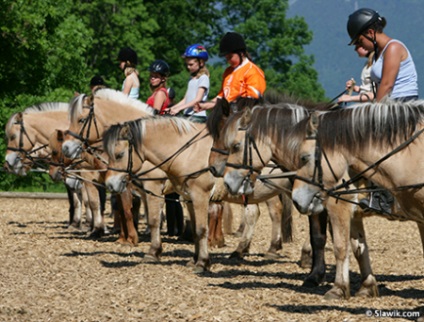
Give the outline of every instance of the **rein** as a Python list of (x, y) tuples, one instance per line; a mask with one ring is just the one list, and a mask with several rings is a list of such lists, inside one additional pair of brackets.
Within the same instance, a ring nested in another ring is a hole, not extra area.
[[(319, 144), (319, 142), (316, 137), (316, 134), (306, 139), (312, 139), (316, 141), (315, 154), (315, 164), (313, 179), (309, 179), (295, 175), (297, 179), (301, 180), (307, 183), (318, 187), (330, 196), (343, 201), (359, 205), (357, 202), (347, 199), (341, 197), (341, 195), (357, 194), (363, 192), (373, 192), (387, 190), (382, 188), (362, 189), (349, 189), (350, 185), (362, 179), (364, 174), (380, 165), (380, 164), (408, 146), (409, 145), (424, 132), (424, 128), (418, 131), (417, 131), (407, 140), (385, 155), (362, 171), (358, 173), (348, 180), (343, 180), (343, 182), (329, 189), (325, 189), (323, 182), (323, 174), (321, 160), (321, 155), (324, 157), (325, 161), (331, 172), (335, 180), (338, 181), (327, 156)], [(394, 188), (393, 191), (399, 191), (411, 189), (419, 189), (424, 187), (424, 183), (418, 183)], [(384, 211), (383, 212), (384, 214), (393, 219), (402, 220), (406, 220), (406, 217), (398, 214), (394, 214)], [(314, 179), (318, 175), (318, 180)], [(344, 188), (344, 191), (338, 191)]]

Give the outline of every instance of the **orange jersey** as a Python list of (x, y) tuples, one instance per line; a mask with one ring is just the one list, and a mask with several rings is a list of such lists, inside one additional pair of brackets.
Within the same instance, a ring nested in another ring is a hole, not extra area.
[(223, 74), (223, 81), (221, 89), (217, 96), (221, 98), (225, 98), (229, 103), (235, 100), (239, 97), (245, 97), (260, 98), (264, 93), (266, 88), (266, 84), (264, 72), (259, 67), (249, 60), (246, 60), (243, 64), (234, 69), (233, 67), (228, 67)]

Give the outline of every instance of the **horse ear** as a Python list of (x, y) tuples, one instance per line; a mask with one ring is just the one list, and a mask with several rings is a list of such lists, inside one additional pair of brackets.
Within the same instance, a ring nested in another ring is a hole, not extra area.
[(252, 113), (251, 109), (247, 107), (244, 111), (242, 117), (240, 121), (240, 126), (243, 128), (247, 127), (251, 122), (252, 117)]
[(230, 105), (228, 101), (224, 98), (222, 98), (221, 101), (221, 106), (223, 115), (227, 117), (230, 115)]
[(15, 116), (15, 122), (18, 123), (23, 121), (23, 114), (22, 112), (18, 112)]
[(313, 112), (310, 116), (307, 128), (307, 132), (308, 136), (316, 136), (318, 130), (319, 124), (319, 115), (317, 112)]
[(64, 132), (61, 130), (57, 129), (56, 132), (56, 137), (58, 142), (63, 142), (64, 140)]

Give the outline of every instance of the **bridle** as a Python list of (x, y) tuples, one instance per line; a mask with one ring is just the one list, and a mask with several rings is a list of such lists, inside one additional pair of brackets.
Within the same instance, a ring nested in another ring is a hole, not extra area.
[(97, 121), (94, 110), (94, 101), (89, 105), (83, 105), (82, 109), (89, 109), (89, 112), (86, 118), (82, 119), (83, 123), (79, 133), (76, 133), (72, 131), (68, 130), (65, 133), (66, 136), (68, 134), (81, 141), (84, 149), (89, 150), (91, 149), (96, 150), (96, 148), (93, 148), (90, 144), (90, 132), (93, 124), (96, 132), (97, 139), (96, 143), (101, 141), (101, 139), (98, 127)]
[[(19, 141), (18, 146), (17, 148), (9, 146), (7, 146), (7, 150), (17, 152), (24, 155), (26, 159), (30, 160), (32, 163), (36, 164), (38, 161), (43, 159), (44, 158), (34, 157), (33, 158), (33, 154), (47, 147), (49, 145), (45, 144), (40, 146), (36, 148), (34, 148), (36, 144), (32, 141), (26, 129), (25, 128), (23, 119), (19, 120), (21, 121), (17, 121), (13, 124), (19, 125)], [(31, 146), (29, 150), (26, 150), (22, 147), (24, 147), (24, 138), (26, 138), (29, 142)], [(17, 157), (16, 162), (23, 159), (21, 157)]]
[[(118, 139), (128, 141), (128, 160), (127, 165), (125, 170), (108, 166), (108, 170), (110, 170), (122, 173), (127, 173), (131, 182), (135, 183), (135, 182), (155, 180), (164, 180), (169, 177), (151, 178), (143, 177), (147, 174), (155, 170), (156, 169), (160, 169), (162, 166), (187, 149), (193, 144), (209, 136), (209, 132), (201, 136), (201, 134), (205, 129), (196, 134), (192, 137), (182, 146), (176, 151), (160, 163), (149, 169), (144, 171), (138, 172), (133, 172), (133, 167), (134, 163), (133, 156), (133, 152), (135, 152), (142, 165), (146, 161), (141, 155), (139, 151), (135, 146), (136, 142), (130, 131), (129, 130), (127, 135)], [(188, 179), (197, 177), (202, 174), (209, 171), (211, 169), (208, 167), (188, 174), (180, 175), (180, 177), (185, 177), (187, 181)], [(126, 126), (128, 126), (128, 121), (120, 126), (121, 131)]]
[[(364, 178), (364, 174), (371, 170), (377, 168), (380, 164), (405, 148), (410, 144), (424, 132), (424, 127), (421, 130), (417, 131), (410, 137), (399, 145), (394, 149), (366, 168), (353, 176), (348, 180), (342, 180), (341, 183), (330, 188), (325, 188), (323, 181), (323, 174), (322, 159), (324, 159), (336, 183), (339, 181), (331, 165), (326, 153), (322, 148), (319, 140), (317, 137), (318, 130), (316, 130), (314, 134), (306, 138), (308, 140), (315, 140), (315, 153), (314, 170), (312, 179), (305, 178), (296, 175), (296, 179), (302, 180), (307, 183), (318, 187), (330, 197), (357, 205), (360, 203), (341, 197), (344, 195), (382, 191), (386, 189), (376, 187), (363, 189), (350, 189), (349, 186)], [(391, 190), (398, 191), (412, 189), (419, 189), (424, 187), (424, 183), (415, 184), (397, 187)], [(404, 216), (398, 214), (394, 214), (383, 211), (385, 215), (395, 219), (405, 220)]]

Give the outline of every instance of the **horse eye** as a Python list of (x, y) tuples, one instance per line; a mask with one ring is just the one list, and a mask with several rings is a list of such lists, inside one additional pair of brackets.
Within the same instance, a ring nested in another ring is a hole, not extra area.
[(85, 122), (85, 118), (80, 118), (82, 119), (79, 119), (78, 123), (84, 123)]
[(234, 153), (236, 153), (240, 151), (240, 143), (237, 143), (233, 145), (231, 151)]
[(12, 141), (16, 139), (16, 135), (14, 133), (12, 136), (11, 134), (10, 140)]
[(117, 154), (115, 159), (117, 160), (121, 160), (124, 156), (124, 152), (120, 152), (122, 153)]
[(304, 165), (308, 163), (310, 159), (310, 155), (308, 154), (303, 154), (305, 155), (301, 155), (300, 160), (302, 165)]

